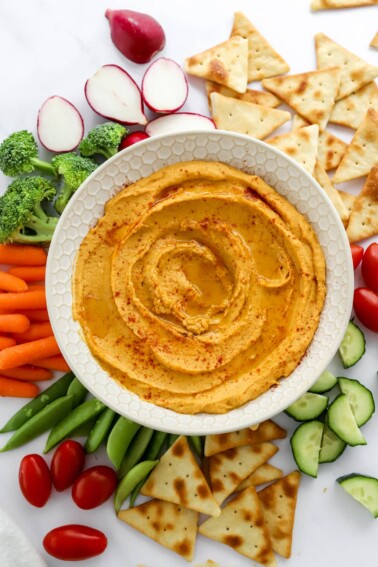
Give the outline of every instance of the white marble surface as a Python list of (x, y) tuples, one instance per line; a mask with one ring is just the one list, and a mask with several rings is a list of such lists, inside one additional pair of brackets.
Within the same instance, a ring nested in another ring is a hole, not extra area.
[[(84, 81), (106, 62), (122, 65), (140, 82), (146, 66), (138, 66), (126, 60), (113, 46), (110, 40), (108, 21), (104, 18), (105, 9), (125, 7), (149, 13), (158, 19), (166, 31), (167, 41), (163, 54), (181, 63), (186, 57), (228, 38), (234, 10), (243, 10), (266, 37), (290, 64), (293, 73), (315, 69), (313, 35), (321, 31), (372, 63), (378, 65), (378, 53), (367, 46), (378, 29), (377, 7), (311, 13), (309, 9), (310, 0), (192, 0), (186, 3), (169, 0), (129, 0), (126, 5), (110, 5), (103, 0), (0, 0), (0, 140), (17, 129), (35, 130), (38, 108), (47, 97), (57, 93), (71, 100), (82, 112), (87, 130), (100, 120), (88, 107), (83, 94)], [(367, 447), (349, 448), (338, 462), (321, 467), (318, 479), (303, 478), (300, 491), (292, 557), (289, 562), (279, 558), (278, 564), (295, 567), (376, 565), (376, 524), (370, 515), (343, 492), (334, 481), (338, 476), (356, 471), (378, 477), (377, 415), (363, 428), (368, 442)], [(108, 536), (109, 544), (104, 556), (77, 565), (124, 567), (162, 567), (187, 565), (185, 561), (117, 521), (110, 502), (91, 512), (82, 511), (75, 507), (68, 492), (53, 495), (44, 509), (36, 509), (29, 506), (20, 494), (17, 479), (19, 462), (26, 453), (43, 451), (44, 439), (39, 439), (28, 446), (0, 456), (0, 505), (7, 510), (52, 567), (57, 567), (62, 563), (44, 554), (42, 543), (43, 536), (53, 527), (68, 523), (83, 523), (103, 530)], [(348, 371), (343, 370), (336, 359), (332, 366), (336, 373), (360, 379), (377, 394), (377, 335), (367, 331), (367, 353), (359, 364)], [(247, 567), (252, 562), (227, 548), (199, 537), (193, 566), (212, 558), (222, 567)], [(190, 78), (190, 94), (183, 110), (208, 113), (202, 81)], [(287, 439), (273, 462), (288, 472), (294, 467)], [(19, 400), (0, 399), (0, 418), (1, 424), (22, 405)], [(296, 425), (282, 414), (276, 419), (292, 431)], [(334, 132), (348, 141), (352, 132), (334, 127)], [(108, 462), (102, 453), (88, 460), (88, 464)], [(358, 192), (361, 182), (348, 183), (348, 190)], [(0, 189), (4, 190), (9, 180), (0, 176)], [(290, 126), (286, 125), (280, 131), (287, 131)]]

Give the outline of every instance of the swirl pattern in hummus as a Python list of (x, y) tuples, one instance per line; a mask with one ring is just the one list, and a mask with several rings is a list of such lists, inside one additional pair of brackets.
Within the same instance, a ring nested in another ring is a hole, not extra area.
[(83, 240), (77, 258), (73, 282), (74, 316), (80, 323), (88, 346), (105, 370), (127, 388), (147, 401), (183, 413), (224, 413), (255, 398), (292, 372), (305, 353), (317, 328), (325, 296), (325, 265), (323, 253), (313, 230), (306, 219), (284, 198), (262, 180), (221, 163), (193, 161), (171, 165), (123, 189), (107, 203), (104, 215)]

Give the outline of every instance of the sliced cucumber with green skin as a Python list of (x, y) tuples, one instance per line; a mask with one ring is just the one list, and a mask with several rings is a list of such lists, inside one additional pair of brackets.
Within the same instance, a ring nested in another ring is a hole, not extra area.
[(369, 511), (376, 519), (378, 516), (378, 479), (370, 476), (363, 475), (356, 473), (355, 473), (338, 478), (337, 481), (344, 489), (349, 494), (362, 505), (369, 510)]
[(341, 392), (346, 395), (357, 424), (359, 427), (366, 423), (372, 416), (375, 410), (375, 405), (373, 396), (371, 391), (363, 385), (357, 380), (339, 376), (338, 381)]
[(349, 368), (359, 361), (365, 352), (366, 348), (366, 343), (364, 335), (360, 328), (354, 323), (351, 320), (348, 324), (347, 329), (339, 348), (339, 352), (344, 368)]
[(331, 404), (328, 409), (328, 426), (340, 439), (349, 445), (354, 446), (367, 444), (367, 443), (357, 424), (347, 397), (345, 394), (340, 394)]
[(292, 449), (293, 456), (298, 467), (303, 473), (316, 478), (317, 477), (319, 462), (319, 456), (323, 434), (324, 424), (316, 419), (302, 424), (296, 429), (292, 436), (290, 441)]
[(307, 392), (285, 410), (288, 415), (298, 421), (310, 421), (319, 417), (327, 407), (328, 403), (328, 397), (319, 394)]
[(326, 423), (324, 430), (319, 457), (319, 464), (334, 462), (344, 451), (347, 445), (347, 444), (336, 436)]
[(325, 370), (314, 384), (309, 390), (309, 392), (321, 394), (326, 392), (330, 390), (335, 386), (337, 382), (337, 378), (329, 371)]

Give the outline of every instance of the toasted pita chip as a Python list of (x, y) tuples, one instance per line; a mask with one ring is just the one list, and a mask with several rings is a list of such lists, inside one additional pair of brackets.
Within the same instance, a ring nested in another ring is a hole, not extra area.
[(185, 70), (189, 74), (204, 78), (224, 85), (240, 93), (245, 93), (247, 86), (248, 54), (248, 43), (247, 39), (235, 35), (228, 40), (203, 52), (188, 58), (185, 61)]
[(336, 98), (338, 100), (343, 98), (358, 90), (375, 79), (378, 75), (378, 67), (373, 66), (335, 42), (323, 33), (317, 33), (315, 38), (317, 65), (319, 69), (323, 69), (332, 65), (339, 66), (341, 70), (341, 77), (339, 89)]
[(151, 474), (141, 489), (142, 494), (177, 504), (183, 506), (192, 510), (215, 516), (220, 514), (220, 509), (215, 499), (212, 494), (205, 478), (200, 468), (189, 447), (186, 437), (180, 436), (167, 452), (161, 457), (160, 461)]
[(367, 175), (372, 167), (378, 164), (378, 111), (373, 109), (369, 109), (359, 127), (356, 131), (336, 171), (333, 179), (333, 183), (339, 183)]
[(310, 5), (312, 11), (327, 9), (348, 8), (366, 6), (377, 4), (377, 0), (312, 0), (311, 7)]
[(354, 205), (354, 203), (357, 197), (354, 195), (350, 193), (340, 190), (338, 190), (338, 193), (343, 202), (343, 203), (347, 210), (350, 218), (350, 215)]
[(204, 453), (207, 457), (226, 450), (244, 445), (251, 444), (260, 443), (277, 439), (282, 439), (286, 437), (286, 431), (271, 420), (268, 420), (261, 423), (256, 431), (249, 428), (229, 433), (212, 435), (207, 435), (205, 441)]
[(223, 508), (220, 516), (216, 518), (211, 518), (203, 523), (199, 528), (199, 533), (211, 539), (226, 544), (241, 554), (246, 556), (263, 565), (270, 567), (276, 567), (276, 560), (272, 551), (272, 547), (267, 527), (266, 527), (258, 496), (254, 487), (250, 487), (241, 492), (235, 497)]
[(270, 485), (257, 493), (262, 506), (265, 521), (267, 525), (272, 544), (273, 550), (285, 558), (289, 558), (291, 554), (295, 512), (298, 491), (301, 475), (298, 471), (293, 471), (292, 473)]
[(297, 129), (285, 134), (266, 140), (266, 142), (282, 151), (294, 159), (308, 171), (312, 174), (313, 173), (317, 156), (319, 127), (316, 124)]
[(334, 206), (338, 213), (344, 225), (346, 225), (348, 221), (349, 217), (349, 213), (342, 200), (338, 191), (334, 187), (332, 183), (325, 170), (318, 161), (315, 166), (314, 175), (315, 178), (321, 187), (322, 187)]
[(377, 32), (371, 41), (369, 45), (371, 47), (378, 49), (378, 32)]
[(189, 561), (193, 560), (197, 531), (198, 513), (172, 503), (159, 500), (151, 500), (138, 506), (123, 510), (118, 513), (118, 518), (165, 547), (174, 551)]
[(212, 111), (212, 116), (217, 128), (225, 130), (237, 132), (261, 139), (267, 136), (277, 128), (289, 120), (291, 116), (289, 112), (230, 98), (213, 92), (210, 96)]
[(378, 234), (378, 166), (374, 166), (369, 174), (360, 194), (357, 196), (352, 209), (347, 228), (347, 235), (350, 242), (356, 242)]
[(210, 483), (213, 495), (220, 505), (235, 489), (242, 481), (264, 463), (278, 451), (278, 447), (271, 443), (265, 442), (252, 445), (246, 445), (228, 450), (217, 454), (209, 458), (209, 471)]
[(274, 108), (280, 105), (281, 101), (277, 97), (270, 93), (258, 90), (248, 89), (243, 93), (238, 93), (235, 91), (212, 81), (206, 81), (206, 88), (208, 99), (208, 103), (211, 111), (211, 102), (210, 97), (211, 93), (216, 92), (224, 96), (225, 96), (240, 100)]
[(325, 128), (334, 105), (335, 98), (339, 88), (341, 72), (340, 67), (330, 67), (330, 68), (287, 76), (263, 80), (262, 85), (267, 89), (283, 100), (303, 117), (313, 124), (318, 124), (321, 130)]
[(286, 73), (291, 69), (286, 62), (274, 49), (242, 12), (236, 12), (234, 15), (234, 24), (231, 32), (231, 36), (239, 36), (248, 39), (248, 82), (261, 80), (261, 79)]
[(336, 102), (331, 114), (329, 121), (341, 125), (356, 129), (358, 128), (368, 109), (371, 108), (378, 110), (378, 87), (375, 82), (371, 82), (356, 92)]
[(250, 486), (257, 486), (271, 482), (279, 479), (283, 477), (283, 471), (277, 468), (269, 463), (264, 463), (243, 481), (236, 488), (233, 492), (239, 492)]

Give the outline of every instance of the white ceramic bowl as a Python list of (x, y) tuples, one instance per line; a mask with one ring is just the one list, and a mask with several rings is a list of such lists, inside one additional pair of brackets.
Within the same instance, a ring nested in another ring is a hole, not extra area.
[[(117, 412), (143, 425), (168, 432), (188, 434), (203, 434), (227, 432), (256, 424), (279, 413), (309, 389), (334, 356), (343, 336), (350, 316), (353, 292), (353, 271), (349, 246), (344, 229), (337, 213), (323, 190), (303, 168), (280, 151), (262, 142), (246, 136), (220, 131), (198, 132), (172, 134), (150, 138), (123, 151), (104, 163), (89, 177), (75, 194), (66, 208), (56, 229), (48, 256), (46, 283), (48, 308), (54, 332), (62, 352), (73, 371), (91, 393)], [(71, 282), (76, 254), (83, 239), (89, 230), (103, 214), (104, 204), (126, 183), (134, 182), (169, 164), (195, 159), (224, 162), (247, 172), (257, 174), (284, 196), (309, 220), (316, 232), (325, 255), (327, 267), (327, 294), (319, 325), (308, 351), (295, 371), (277, 386), (241, 407), (220, 415), (207, 414), (185, 415), (145, 402), (110, 378), (93, 357), (81, 335), (79, 324), (73, 320)]]

